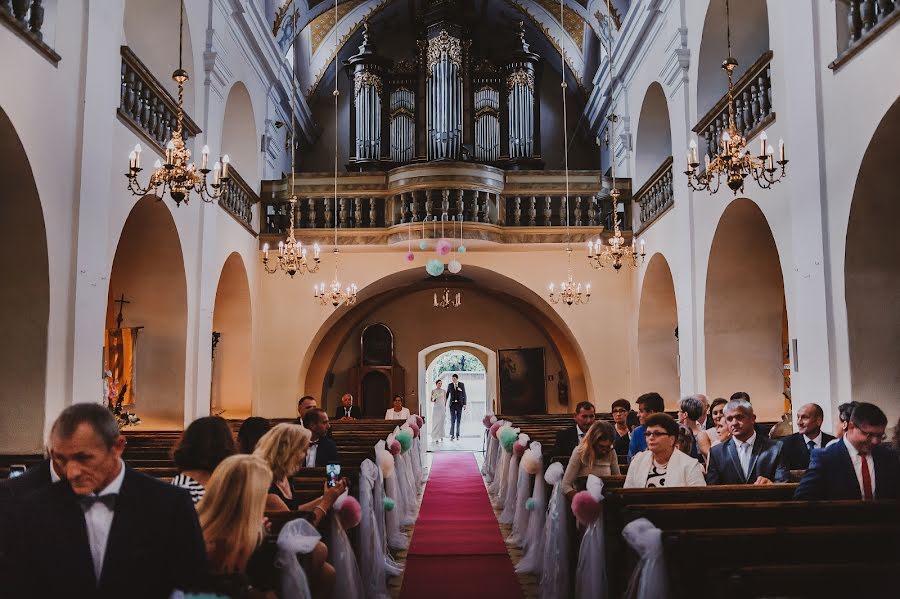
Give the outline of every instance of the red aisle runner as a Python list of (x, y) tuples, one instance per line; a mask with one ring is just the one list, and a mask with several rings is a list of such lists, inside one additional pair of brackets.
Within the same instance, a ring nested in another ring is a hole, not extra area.
[(483, 597), (493, 599), (522, 599), (522, 593), (483, 482), (472, 453), (435, 453), (407, 558), (400, 599), (429, 599)]

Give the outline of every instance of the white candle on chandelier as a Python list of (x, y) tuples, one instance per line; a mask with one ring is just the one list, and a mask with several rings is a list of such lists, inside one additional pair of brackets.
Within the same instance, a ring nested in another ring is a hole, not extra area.
[(162, 164), (160, 160), (158, 159), (157, 159), (154, 164), (154, 168), (157, 170), (161, 168), (162, 168)]
[(213, 173), (213, 185), (219, 186), (220, 182), (221, 163), (217, 162), (214, 166)]
[(779, 139), (779, 161), (781, 162), (785, 162), (785, 155), (786, 157), (785, 148), (785, 144), (783, 139)]
[(314, 253), (314, 257), (317, 261), (318, 260), (320, 256), (320, 248), (319, 244), (315, 243), (313, 247)]
[(594, 253), (593, 248), (593, 243), (590, 239), (587, 243), (588, 249), (588, 256), (589, 258), (593, 257)]
[(589, 282), (586, 286), (586, 295), (589, 296), (590, 296), (591, 292), (591, 285)]
[(729, 153), (730, 149), (731, 136), (727, 130), (723, 132), (721, 138), (723, 150), (724, 153)]
[(263, 247), (264, 257), (267, 260), (269, 256), (268, 257), (269, 251), (269, 244), (267, 243), (265, 243)]
[(221, 157), (222, 167), (222, 176), (221, 174), (222, 179), (229, 179), (229, 164), (230, 160), (229, 156), (226, 154)]
[(633, 254), (636, 253), (636, 241), (633, 237), (632, 240), (631, 249)]
[(174, 160), (174, 154), (175, 144), (171, 139), (166, 146), (166, 152), (165, 154), (167, 164), (173, 164)]
[(710, 165), (710, 158), (708, 154), (706, 154), (705, 157), (705, 170), (708, 171), (709, 171)]
[(767, 147), (767, 135), (764, 130), (760, 135), (761, 149), (760, 156), (765, 156)]
[(645, 255), (645, 241), (642, 239), (640, 242), (640, 255)]
[(284, 248), (284, 243), (283, 241), (279, 241), (279, 245), (278, 246), (280, 255), (283, 256), (285, 251)]
[(550, 283), (549, 285), (549, 289), (551, 296), (554, 292), (555, 287), (554, 283)]
[(697, 157), (697, 144), (695, 140), (691, 139), (689, 146), (689, 164), (698, 164)]
[(774, 149), (772, 145), (767, 146), (767, 167), (771, 169), (774, 168)]
[(138, 167), (136, 165), (137, 159), (137, 154), (133, 151), (131, 151), (129, 155), (129, 166), (130, 170), (134, 170)]
[(208, 169), (209, 149), (208, 145), (204, 145), (201, 154), (202, 154), (201, 167), (204, 171)]

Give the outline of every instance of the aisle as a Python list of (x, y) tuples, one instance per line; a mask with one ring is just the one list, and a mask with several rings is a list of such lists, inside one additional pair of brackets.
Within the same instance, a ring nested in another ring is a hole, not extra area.
[(473, 454), (435, 453), (414, 533), (407, 557), (400, 599), (487, 597), (494, 599), (521, 599), (522, 593)]

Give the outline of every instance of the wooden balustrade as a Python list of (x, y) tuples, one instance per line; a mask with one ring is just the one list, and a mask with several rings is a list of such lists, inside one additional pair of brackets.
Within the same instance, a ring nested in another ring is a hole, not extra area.
[(258, 195), (252, 188), (240, 175), (234, 165), (229, 164), (229, 175), (223, 195), (219, 200), (219, 205), (224, 209), (253, 234), (256, 235), (253, 225), (253, 206), (261, 200)]
[[(737, 128), (746, 139), (750, 139), (775, 120), (772, 98), (771, 69), (772, 50), (763, 53), (759, 58), (734, 84), (735, 123)], [(721, 151), (721, 135), (728, 125), (729, 112), (727, 92), (699, 121), (692, 130), (706, 143), (706, 153), (712, 158)]]
[(44, 40), (42, 29), (44, 22), (45, 11), (42, 0), (0, 0), (0, 20), (17, 35), (28, 43), (55, 65), (62, 59)]
[(674, 203), (673, 172), (673, 157), (669, 155), (634, 196), (634, 201), (640, 206), (638, 234), (644, 230)]
[[(122, 46), (120, 104), (116, 112), (122, 120), (156, 149), (161, 154), (165, 154), (165, 146), (171, 138), (177, 123), (177, 104), (175, 100), (128, 46)], [(201, 132), (200, 127), (185, 113), (183, 123), (185, 141)]]
[(894, 24), (900, 21), (900, 0), (841, 0), (837, 3), (838, 19), (846, 21), (846, 28), (838, 26), (838, 43), (840, 55), (828, 67), (832, 69), (837, 69), (858, 53), (881, 34)]

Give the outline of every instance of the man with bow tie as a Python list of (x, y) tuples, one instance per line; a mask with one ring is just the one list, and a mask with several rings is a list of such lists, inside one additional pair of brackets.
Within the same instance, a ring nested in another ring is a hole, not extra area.
[(314, 408), (306, 412), (303, 418), (303, 424), (311, 433), (311, 440), (306, 456), (305, 467), (320, 467), (339, 462), (339, 456), (336, 444), (328, 435), (330, 424), (328, 414), (323, 410)]
[(206, 551), (198, 519), (189, 495), (186, 491), (133, 471), (121, 459), (126, 443), (111, 412), (99, 404), (74, 404), (63, 411), (52, 427), (50, 435), (50, 457), (64, 479), (33, 493), (18, 507), (11, 536), (12, 596), (19, 597), (164, 598), (177, 589), (189, 589), (201, 584), (206, 575)]

